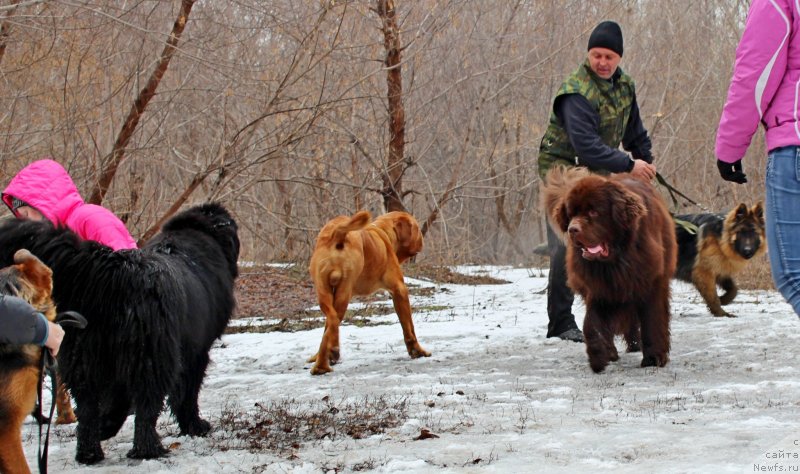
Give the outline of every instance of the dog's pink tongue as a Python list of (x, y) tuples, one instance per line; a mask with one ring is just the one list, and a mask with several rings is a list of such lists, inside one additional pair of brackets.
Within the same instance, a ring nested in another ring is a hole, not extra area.
[(587, 252), (593, 255), (601, 254), (602, 255), (606, 255), (607, 253), (603, 245), (599, 244), (598, 245), (591, 247), (586, 248)]

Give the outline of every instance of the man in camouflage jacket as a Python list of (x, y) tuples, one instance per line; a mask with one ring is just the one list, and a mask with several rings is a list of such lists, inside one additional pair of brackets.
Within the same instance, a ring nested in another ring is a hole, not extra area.
[[(540, 179), (544, 179), (548, 171), (555, 165), (570, 166), (584, 166), (595, 172), (603, 174), (629, 172), (650, 181), (655, 177), (656, 169), (652, 163), (651, 142), (642, 122), (636, 100), (634, 80), (619, 67), (623, 51), (623, 40), (620, 25), (611, 21), (603, 21), (595, 28), (589, 39), (587, 60), (563, 82), (554, 99), (549, 125), (541, 142), (538, 161)], [(548, 312), (549, 322), (547, 336), (582, 342), (583, 336), (571, 311), (574, 295), (567, 286), (564, 245), (548, 225), (547, 232), (550, 269), (548, 280)], [(619, 149), (620, 143), (629, 154)]]

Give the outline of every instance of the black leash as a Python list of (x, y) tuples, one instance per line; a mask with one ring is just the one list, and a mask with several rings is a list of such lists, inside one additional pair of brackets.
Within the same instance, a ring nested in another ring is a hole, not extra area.
[[(40, 474), (47, 474), (47, 459), (48, 453), (51, 422), (56, 405), (57, 391), (57, 363), (55, 359), (47, 348), (43, 348), (42, 352), (40, 368), (41, 368), (41, 375), (38, 381), (37, 388), (38, 401), (37, 406), (36, 417), (39, 428), (38, 465)], [(42, 412), (43, 400), (43, 384), (45, 376), (49, 376), (51, 380), (51, 404), (48, 417), (44, 417)], [(47, 426), (46, 433), (43, 445), (42, 441), (42, 428), (45, 423)]]
[(668, 183), (664, 177), (660, 173), (656, 172), (656, 178), (657, 182), (666, 188), (674, 205), (676, 209), (678, 207), (678, 203), (677, 199), (674, 194), (676, 194), (691, 204), (696, 206), (705, 212), (711, 212), (705, 207), (690, 198), (684, 194)]
[[(39, 430), (38, 463), (40, 474), (47, 474), (47, 461), (49, 445), (49, 440), (51, 424), (57, 401), (58, 380), (57, 375), (57, 362), (50, 352), (48, 348), (42, 348), (42, 354), (40, 364), (41, 373), (37, 385), (37, 393), (38, 399), (37, 408), (34, 414), (38, 424)], [(86, 319), (78, 313), (73, 311), (68, 311), (57, 314), (55, 323), (65, 327), (72, 327), (82, 329), (87, 325)], [(43, 400), (43, 390), (44, 378), (49, 375), (51, 382), (51, 403), (48, 417), (44, 417), (42, 412)], [(42, 426), (47, 425), (46, 433), (44, 439), (44, 443), (42, 443)]]
[[(684, 199), (688, 202), (696, 206), (706, 212), (711, 212), (706, 208), (699, 204), (669, 184), (661, 174), (657, 172), (656, 175), (657, 182), (666, 188), (669, 193), (675, 208), (678, 209), (678, 202), (674, 195), (676, 194)], [(677, 219), (671, 212), (674, 222), (684, 228), (689, 234), (696, 235), (699, 229), (694, 223), (680, 219)]]

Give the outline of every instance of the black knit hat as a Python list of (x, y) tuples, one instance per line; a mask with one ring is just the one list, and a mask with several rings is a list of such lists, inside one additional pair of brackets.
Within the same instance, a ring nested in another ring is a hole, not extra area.
[(587, 50), (597, 47), (609, 49), (615, 52), (621, 56), (623, 55), (623, 38), (620, 26), (616, 22), (610, 21), (603, 21), (594, 29), (589, 38)]

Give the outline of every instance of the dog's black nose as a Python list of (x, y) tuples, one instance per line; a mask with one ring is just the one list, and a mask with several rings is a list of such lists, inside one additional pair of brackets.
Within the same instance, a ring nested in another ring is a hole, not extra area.
[(755, 252), (755, 248), (751, 247), (747, 246), (749, 247), (746, 247), (741, 250), (741, 254), (745, 259), (749, 259), (754, 256)]

